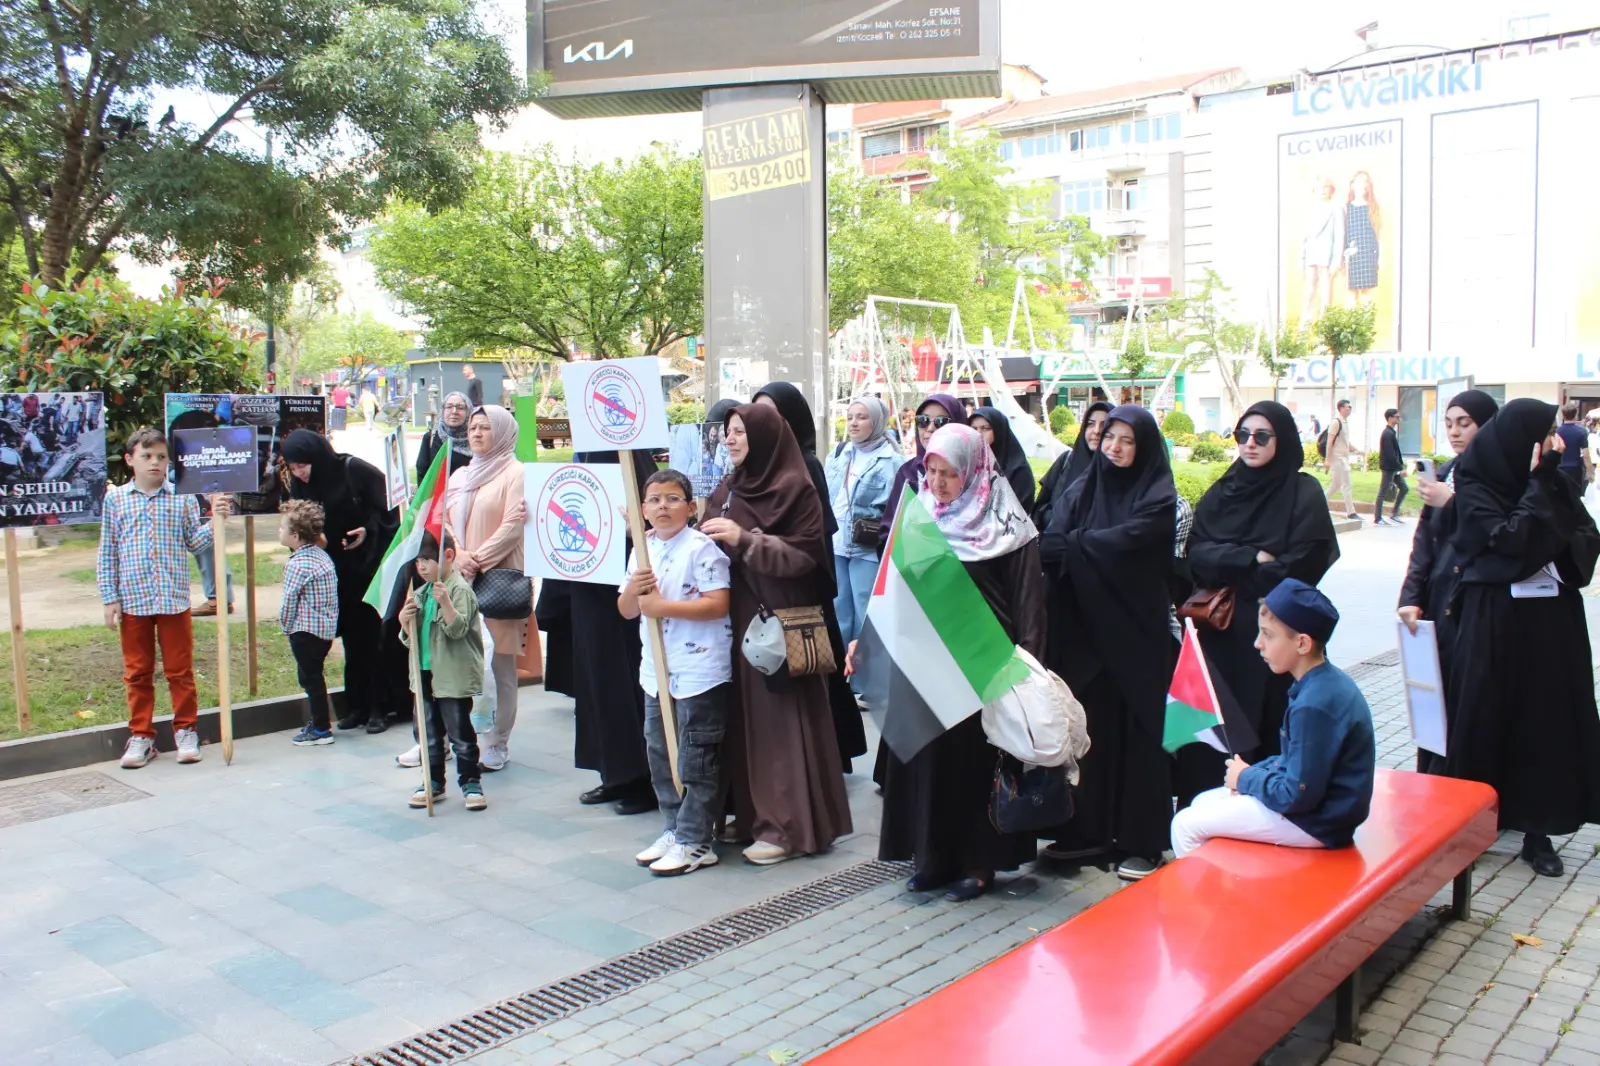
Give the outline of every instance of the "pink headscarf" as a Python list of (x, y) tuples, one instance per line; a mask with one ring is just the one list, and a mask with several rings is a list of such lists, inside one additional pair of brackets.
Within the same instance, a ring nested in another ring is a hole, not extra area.
[(938, 429), (927, 444), (927, 455), (941, 458), (955, 468), (963, 486), (961, 494), (949, 504), (940, 503), (926, 487), (917, 497), (928, 508), (958, 558), (964, 562), (986, 560), (1009, 554), (1035, 539), (1039, 534), (1006, 479), (996, 470), (993, 455), (983, 437), (968, 425), (952, 423)]
[(505, 408), (487, 404), (474, 410), (468, 420), (482, 414), (488, 418), (492, 432), (492, 440), (488, 451), (481, 455), (475, 454), (470, 464), (450, 474), (446, 496), (446, 513), (451, 516), (455, 533), (458, 538), (464, 535), (471, 506), (478, 490), (493, 480), (514, 458), (518, 437), (518, 425), (515, 417)]

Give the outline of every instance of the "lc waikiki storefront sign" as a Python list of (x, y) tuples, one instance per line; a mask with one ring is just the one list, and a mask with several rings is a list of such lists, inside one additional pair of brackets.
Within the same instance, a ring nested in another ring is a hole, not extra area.
[[(1451, 355), (1432, 354), (1415, 356), (1393, 353), (1343, 357), (1338, 364), (1339, 384), (1375, 386), (1382, 385), (1430, 385), (1471, 376), (1480, 383), (1600, 381), (1600, 352), (1528, 350), (1511, 353)], [(1329, 386), (1332, 361), (1327, 355), (1291, 362), (1287, 378), (1299, 386)]]
[(1308, 91), (1297, 91), (1293, 94), (1292, 113), (1296, 116), (1321, 115), (1340, 110), (1353, 112), (1400, 105), (1422, 100), (1444, 99), (1481, 92), (1483, 87), (1484, 68), (1482, 64), (1464, 64), (1443, 69), (1356, 81), (1320, 85)]

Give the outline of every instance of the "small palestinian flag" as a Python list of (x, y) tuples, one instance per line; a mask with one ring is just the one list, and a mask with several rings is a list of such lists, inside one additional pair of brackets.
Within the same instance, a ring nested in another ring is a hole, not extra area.
[(925, 505), (908, 490), (901, 501), (882, 559), (854, 659), (862, 684), (863, 697), (891, 751), (907, 762), (930, 742), (982, 709), (1029, 675), (1026, 665)]
[(1170, 684), (1166, 705), (1163, 747), (1171, 753), (1190, 743), (1204, 743), (1225, 754), (1230, 751), (1221, 703), (1218, 699), (1192, 619), (1185, 619), (1185, 629), (1179, 659)]
[(393, 540), (384, 554), (379, 568), (362, 600), (371, 606), (386, 620), (397, 616), (410, 590), (415, 571), (414, 567), (424, 532), (432, 532), (437, 542), (442, 540), (444, 504), (449, 473), (450, 447), (442, 447), (411, 500)]

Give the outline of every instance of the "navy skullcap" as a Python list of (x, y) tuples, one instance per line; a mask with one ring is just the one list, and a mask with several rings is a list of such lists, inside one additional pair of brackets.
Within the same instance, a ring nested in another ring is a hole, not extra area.
[(1275, 587), (1263, 600), (1273, 615), (1294, 631), (1305, 634), (1324, 644), (1330, 639), (1339, 620), (1339, 613), (1329, 599), (1316, 588), (1294, 578), (1288, 578)]

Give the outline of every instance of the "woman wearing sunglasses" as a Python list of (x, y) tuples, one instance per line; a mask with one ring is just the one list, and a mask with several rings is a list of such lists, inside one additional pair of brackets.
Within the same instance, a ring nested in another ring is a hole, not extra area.
[(901, 465), (894, 480), (880, 526), (881, 540), (886, 544), (904, 489), (909, 486), (914, 494), (923, 490), (926, 474), (925, 464), (927, 444), (937, 430), (949, 424), (968, 425), (968, 419), (963, 405), (952, 395), (937, 393), (928, 396), (917, 409), (915, 419), (916, 455)]
[[(1237, 752), (1251, 762), (1279, 752), (1279, 731), (1287, 701), (1291, 675), (1273, 675), (1254, 647), (1258, 632), (1257, 602), (1285, 578), (1293, 577), (1315, 586), (1340, 555), (1327, 501), (1317, 480), (1303, 470), (1304, 452), (1292, 414), (1280, 403), (1266, 401), (1250, 406), (1235, 428), (1238, 458), (1198, 502), (1188, 552), (1195, 586), (1207, 590), (1234, 589), (1236, 603), (1231, 623), (1224, 631), (1200, 626), (1200, 642), (1211, 671), (1233, 696), (1259, 743), (1254, 753)], [(1180, 806), (1222, 779), (1225, 758), (1205, 745), (1193, 744), (1179, 749), (1175, 780)]]

